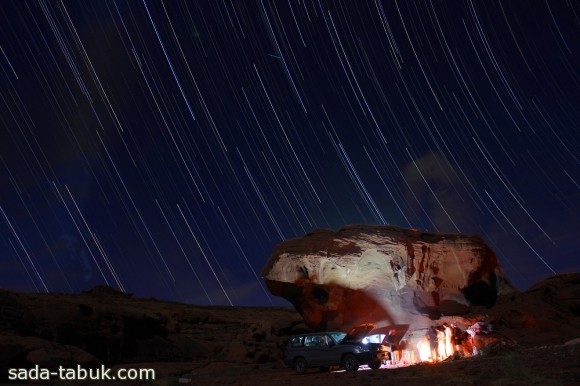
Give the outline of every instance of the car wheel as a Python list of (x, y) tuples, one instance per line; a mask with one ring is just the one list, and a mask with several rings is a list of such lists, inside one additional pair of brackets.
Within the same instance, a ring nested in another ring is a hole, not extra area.
[(343, 361), (343, 366), (347, 372), (354, 372), (358, 370), (359, 366), (359, 362), (356, 357), (352, 354), (348, 354), (344, 356)]
[(297, 358), (294, 362), (294, 368), (297, 374), (301, 374), (300, 375), (305, 373), (307, 369), (307, 363), (305, 359), (303, 358)]
[(374, 370), (379, 369), (381, 366), (381, 361), (374, 361), (369, 363), (368, 362), (368, 367)]

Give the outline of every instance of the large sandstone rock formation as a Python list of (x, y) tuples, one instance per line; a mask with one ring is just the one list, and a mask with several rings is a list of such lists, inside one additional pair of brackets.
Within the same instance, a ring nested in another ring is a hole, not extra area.
[(427, 327), (430, 319), (437, 319), (442, 315), (459, 315), (466, 312), (470, 306), (493, 307), (499, 295), (514, 291), (505, 278), (494, 252), (479, 237), (456, 234), (431, 233), (391, 226), (368, 226), (359, 225), (345, 227), (336, 232), (325, 230), (317, 230), (303, 237), (286, 241), (278, 245), (261, 274), (271, 292), (289, 300), (312, 328), (323, 329), (346, 329), (369, 321), (379, 326), (404, 325), (416, 328)]

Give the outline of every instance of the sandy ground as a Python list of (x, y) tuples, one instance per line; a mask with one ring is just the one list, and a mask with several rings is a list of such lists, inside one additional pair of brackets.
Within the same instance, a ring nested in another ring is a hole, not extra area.
[(291, 369), (230, 368), (227, 373), (223, 369), (213, 372), (209, 369), (195, 371), (191, 384), (216, 385), (256, 385), (319, 386), (330, 385), (334, 386), (359, 385), (363, 386), (388, 385), (555, 385), (580, 385), (580, 345), (526, 349), (520, 352), (514, 351), (493, 357), (482, 357), (462, 359), (436, 364), (422, 364), (397, 368), (388, 368), (384, 366), (378, 370), (373, 370), (363, 367), (356, 373), (347, 373), (343, 371), (321, 373), (314, 369), (303, 375), (298, 375)]
[[(493, 356), (484, 356), (452, 360), (436, 364), (425, 363), (403, 367), (390, 367), (384, 366), (378, 370), (371, 370), (363, 366), (355, 373), (348, 373), (341, 371), (322, 373), (313, 368), (306, 375), (297, 375), (291, 368), (282, 368), (279, 364), (257, 365), (253, 364), (245, 365), (224, 362), (176, 363), (155, 363), (132, 365), (138, 367), (154, 367), (158, 373), (156, 381), (106, 382), (87, 381), (78, 385), (186, 385), (221, 386), (226, 385), (255, 386), (279, 385), (286, 386), (331, 386), (422, 385), (459, 385), (531, 386), (580, 385), (580, 344), (571, 344), (509, 351)], [(63, 382), (51, 384), (72, 385)]]

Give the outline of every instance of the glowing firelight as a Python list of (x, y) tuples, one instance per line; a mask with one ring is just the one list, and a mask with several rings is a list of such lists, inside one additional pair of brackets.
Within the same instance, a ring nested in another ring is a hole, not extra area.
[(416, 346), (419, 354), (420, 360), (422, 362), (432, 361), (431, 354), (430, 345), (428, 340), (425, 336), (417, 342)]

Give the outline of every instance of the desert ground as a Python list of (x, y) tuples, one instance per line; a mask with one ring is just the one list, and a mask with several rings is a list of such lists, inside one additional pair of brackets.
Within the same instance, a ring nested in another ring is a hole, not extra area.
[(577, 344), (515, 350), (492, 356), (455, 360), (437, 364), (421, 364), (397, 368), (389, 368), (385, 366), (377, 371), (364, 368), (355, 373), (340, 371), (328, 373), (321, 373), (314, 370), (304, 375), (297, 375), (290, 369), (282, 369), (256, 366), (250, 367), (227, 367), (215, 369), (208, 368), (191, 371), (192, 384), (217, 385), (225, 384), (236, 385), (265, 385), (263, 384), (316, 386), (331, 385), (339, 386), (346, 385), (491, 385), (580, 385), (580, 345)]
[[(398, 367), (383, 366), (378, 370), (371, 370), (363, 366), (357, 373), (347, 373), (341, 370), (322, 373), (314, 368), (304, 375), (296, 375), (292, 369), (285, 368), (278, 364), (244, 364), (225, 362), (143, 363), (136, 366), (156, 369), (157, 377), (156, 381), (126, 382), (103, 382), (87, 381), (79, 385), (111, 385), (115, 384), (132, 385), (243, 385), (247, 386), (260, 385), (307, 386), (398, 385), (470, 385), (523, 386), (576, 385), (580, 384), (580, 342), (572, 344), (508, 350), (493, 355), (451, 360), (436, 364), (429, 363)], [(63, 382), (54, 384), (71, 385)]]

